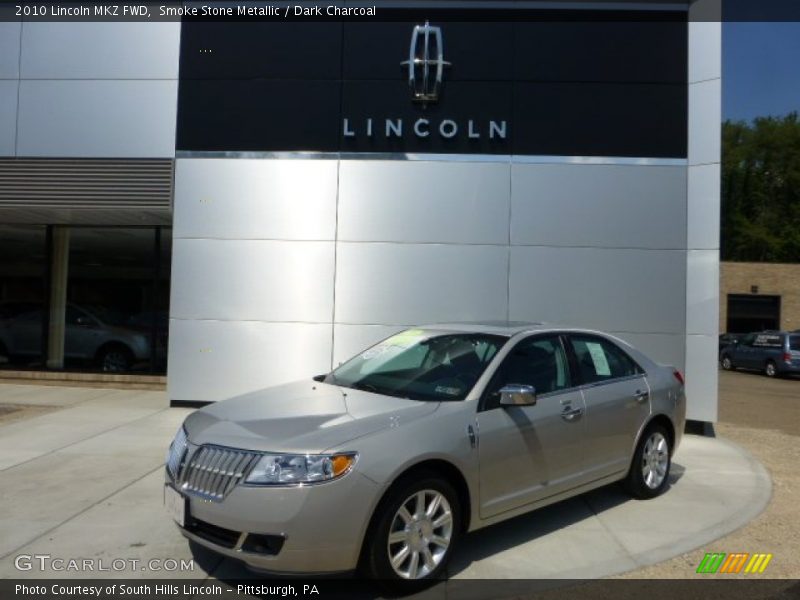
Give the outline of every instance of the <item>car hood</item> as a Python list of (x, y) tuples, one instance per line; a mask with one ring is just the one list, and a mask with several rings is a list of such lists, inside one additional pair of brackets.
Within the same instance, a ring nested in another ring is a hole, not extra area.
[(381, 395), (307, 380), (266, 389), (214, 403), (193, 413), (187, 418), (185, 425), (190, 442), (194, 444), (215, 444), (230, 447), (262, 451), (310, 453), (321, 452), (383, 429), (399, 426), (434, 412), (439, 406), (439, 402), (417, 401)]

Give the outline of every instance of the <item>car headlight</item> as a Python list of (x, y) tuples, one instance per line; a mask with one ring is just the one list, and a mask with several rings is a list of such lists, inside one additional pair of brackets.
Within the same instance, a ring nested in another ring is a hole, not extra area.
[(357, 458), (357, 453), (342, 453), (338, 454), (312, 455), (268, 454), (261, 457), (246, 479), (246, 484), (265, 485), (277, 485), (315, 483), (333, 480), (346, 474), (351, 469)]

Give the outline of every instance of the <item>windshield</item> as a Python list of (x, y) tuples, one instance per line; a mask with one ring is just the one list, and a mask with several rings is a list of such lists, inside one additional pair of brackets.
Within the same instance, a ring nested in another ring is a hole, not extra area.
[(445, 334), (417, 329), (404, 331), (385, 340), (365, 351), (339, 367), (325, 377), (325, 383), (388, 395), (418, 400), (452, 401), (464, 399), (478, 380), (488, 364), (508, 339), (502, 336), (472, 333)]

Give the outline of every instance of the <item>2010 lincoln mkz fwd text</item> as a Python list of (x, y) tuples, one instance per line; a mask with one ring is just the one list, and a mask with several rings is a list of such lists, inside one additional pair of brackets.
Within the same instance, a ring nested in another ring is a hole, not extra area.
[(189, 415), (170, 446), (166, 467), (165, 504), (187, 539), (220, 553), (243, 561), (253, 569), (275, 573), (329, 573), (360, 569), (368, 576), (406, 586), (442, 576), (447, 563), (465, 533), (622, 479), (635, 498), (653, 498), (667, 488), (672, 454), (680, 442), (685, 422), (685, 398), (682, 374), (674, 368), (657, 364), (620, 339), (598, 332), (531, 324), (483, 324), (429, 325), (403, 331), (364, 351), (328, 374), (214, 403)]

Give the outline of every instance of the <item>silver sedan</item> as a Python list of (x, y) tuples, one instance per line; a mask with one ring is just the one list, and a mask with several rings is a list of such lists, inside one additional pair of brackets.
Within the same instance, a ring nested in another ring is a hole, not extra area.
[(369, 576), (410, 588), (441, 576), (463, 534), (620, 480), (635, 498), (652, 498), (668, 486), (671, 457), (681, 439), (685, 420), (684, 378), (677, 369), (655, 363), (623, 341), (599, 332), (530, 324), (430, 325), (403, 331), (364, 351), (328, 374), (215, 403), (191, 414), (178, 432), (167, 456), (165, 502), (186, 538), (221, 554), (242, 560), (252, 569), (275, 573), (329, 573), (358, 569)]

